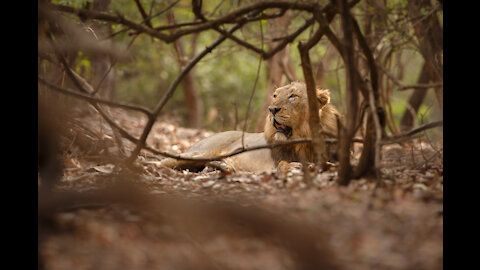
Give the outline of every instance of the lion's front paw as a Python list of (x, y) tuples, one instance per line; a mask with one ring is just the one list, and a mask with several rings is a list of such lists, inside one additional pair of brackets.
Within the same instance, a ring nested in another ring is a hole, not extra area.
[(225, 163), (226, 162), (218, 161), (210, 161), (212, 162), (208, 162), (207, 167), (213, 167), (211, 168), (217, 169), (223, 172), (224, 173), (229, 174), (233, 174), (235, 171), (235, 169), (231, 166)]
[(303, 163), (295, 162), (280, 161), (277, 167), (277, 172), (281, 175), (285, 176), (288, 172), (292, 172), (294, 170), (302, 170), (303, 165), (301, 164)]

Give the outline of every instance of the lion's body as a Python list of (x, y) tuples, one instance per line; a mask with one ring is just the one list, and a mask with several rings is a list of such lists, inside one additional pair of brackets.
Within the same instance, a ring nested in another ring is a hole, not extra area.
[[(305, 84), (298, 82), (293, 83), (276, 89), (270, 108), (271, 113), (267, 117), (264, 133), (244, 133), (244, 147), (252, 147), (265, 144), (302, 138), (311, 138), (310, 129), (308, 122), (308, 102), (306, 93)], [(263, 172), (269, 172), (276, 168), (280, 161), (293, 162), (313, 162), (313, 153), (310, 145), (306, 143), (274, 148), (273, 150), (265, 149), (250, 151), (226, 158), (221, 161), (222, 166), (232, 171)], [(209, 158), (215, 156), (227, 154), (242, 148), (242, 131), (227, 131), (215, 134), (196, 143), (186, 152), (180, 156), (196, 158)], [(337, 134), (337, 118), (342, 118), (334, 106), (330, 104), (329, 90), (319, 90), (317, 92), (317, 98), (319, 102), (319, 114), (322, 130), (329, 134)], [(210, 164), (205, 162), (179, 160), (168, 158), (162, 161), (161, 165), (166, 167), (198, 170)]]
[[(217, 133), (200, 141), (195, 144), (186, 152), (181, 155), (182, 157), (197, 158), (208, 158), (231, 153), (236, 150), (242, 148), (242, 131), (228, 131)], [(271, 150), (267, 148), (245, 152), (231, 157), (226, 158), (222, 160), (224, 166), (230, 170), (237, 171), (255, 172), (255, 173), (272, 171), (275, 167), (271, 154)], [(162, 165), (167, 167), (197, 170), (201, 169), (209, 164), (205, 162), (199, 162), (183, 160), (177, 160), (172, 158), (162, 159)], [(244, 144), (245, 148), (268, 144), (265, 139), (263, 133), (244, 133)]]

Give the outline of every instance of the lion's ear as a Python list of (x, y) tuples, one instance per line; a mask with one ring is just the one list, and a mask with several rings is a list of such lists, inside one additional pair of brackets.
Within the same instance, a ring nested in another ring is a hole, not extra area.
[(320, 102), (321, 106), (322, 107), (329, 103), (330, 101), (330, 93), (328, 89), (317, 89), (316, 94), (317, 96), (317, 100)]

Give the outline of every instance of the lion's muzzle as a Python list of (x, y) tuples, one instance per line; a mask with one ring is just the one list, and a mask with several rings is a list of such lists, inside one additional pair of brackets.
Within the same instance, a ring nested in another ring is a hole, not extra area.
[(268, 106), (270, 107), (268, 108), (270, 112), (271, 112), (274, 117), (275, 115), (275, 114), (279, 112), (281, 109), (277, 107), (272, 106)]
[(288, 126), (278, 123), (274, 117), (273, 120), (273, 126), (275, 127), (276, 131), (285, 135), (287, 139), (292, 135), (292, 128)]

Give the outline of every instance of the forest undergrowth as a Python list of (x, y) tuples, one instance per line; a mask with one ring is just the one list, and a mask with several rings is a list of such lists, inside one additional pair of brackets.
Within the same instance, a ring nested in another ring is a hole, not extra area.
[[(161, 158), (143, 151), (132, 169), (123, 168), (115, 157), (119, 153), (131, 151), (135, 145), (123, 138), (119, 144), (109, 126), (99, 116), (89, 115), (78, 120), (80, 124), (71, 128), (62, 157), (63, 173), (60, 180), (53, 189), (53, 193), (88, 194), (109, 186), (120, 178), (139, 188), (154, 199), (177, 198), (194, 201), (195, 208), (203, 202), (217, 212), (185, 211), (185, 203), (158, 204), (110, 203), (73, 204), (48, 215), (49, 223), (40, 223), (39, 264), (45, 269), (313, 269), (324, 262), (327, 269), (442, 269), (443, 253), (443, 155), (441, 142), (434, 142), (425, 136), (398, 144), (389, 144), (382, 147), (381, 179), (363, 178), (354, 180), (347, 186), (337, 185), (337, 167), (333, 166), (327, 171), (313, 173), (313, 187), (307, 187), (303, 180), (303, 172), (299, 170), (282, 176), (275, 173), (253, 174), (249, 173), (227, 174), (209, 168), (199, 172), (177, 171), (157, 166)], [(157, 149), (174, 154), (181, 153), (198, 140), (214, 133), (209, 131), (184, 128), (160, 119), (154, 126), (146, 143)], [(135, 136), (139, 136), (147, 120), (139, 116), (112, 109), (110, 113), (117, 122)], [(359, 159), (361, 144), (355, 143), (352, 158)], [(312, 254), (309, 245), (319, 249)], [(155, 206), (161, 207), (161, 211), (153, 211)], [(232, 225), (229, 220), (240, 220)], [(216, 208), (226, 206), (226, 211)]]

